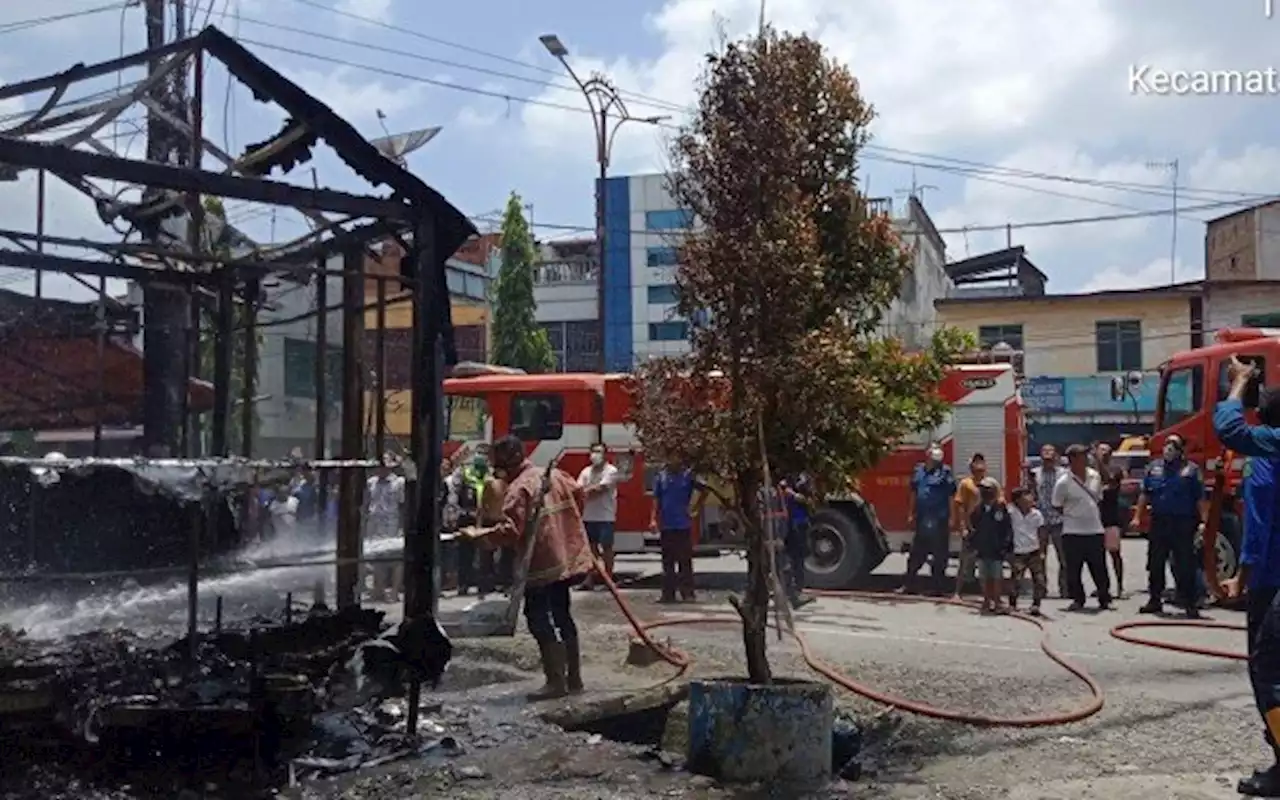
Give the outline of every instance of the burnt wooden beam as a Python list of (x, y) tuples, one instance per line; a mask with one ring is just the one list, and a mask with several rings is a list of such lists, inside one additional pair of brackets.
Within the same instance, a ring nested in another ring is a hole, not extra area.
[(160, 282), (187, 285), (209, 280), (207, 275), (173, 270), (162, 270), (107, 261), (95, 261), (57, 256), (45, 253), (36, 253), (0, 248), (0, 266), (49, 271), (72, 275), (87, 275), (145, 282)]
[(153, 60), (162, 59), (168, 56), (193, 50), (199, 45), (199, 36), (176, 41), (162, 47), (136, 52), (128, 55), (91, 65), (78, 64), (64, 71), (24, 81), (0, 86), (0, 101), (40, 91), (52, 89), (78, 82), (115, 73), (128, 68), (145, 64)]
[(0, 137), (0, 162), (17, 167), (42, 169), (183, 192), (191, 192), (276, 205), (387, 219), (408, 220), (414, 216), (411, 206), (400, 201), (327, 189), (308, 188), (260, 178), (247, 178), (193, 168), (139, 161), (36, 142)]

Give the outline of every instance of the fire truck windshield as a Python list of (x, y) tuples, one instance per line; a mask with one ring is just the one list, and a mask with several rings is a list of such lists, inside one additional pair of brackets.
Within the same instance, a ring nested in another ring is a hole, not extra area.
[(1162, 371), (1156, 413), (1155, 428), (1158, 432), (1174, 425), (1199, 411), (1202, 407), (1204, 392), (1204, 369), (1201, 364), (1180, 366), (1176, 365), (1166, 366)]
[(485, 439), (485, 429), (489, 414), (487, 402), (483, 397), (460, 395), (448, 395), (446, 399), (446, 416), (450, 441), (476, 441)]

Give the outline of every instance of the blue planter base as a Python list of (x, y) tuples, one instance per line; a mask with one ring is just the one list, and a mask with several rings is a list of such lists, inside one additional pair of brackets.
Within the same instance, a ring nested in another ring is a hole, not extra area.
[(694, 681), (689, 686), (689, 770), (727, 782), (765, 782), (803, 786), (819, 785), (830, 780), (832, 772), (832, 740), (835, 714), (831, 686), (819, 682), (779, 680), (768, 686), (753, 685), (741, 680), (718, 679)]

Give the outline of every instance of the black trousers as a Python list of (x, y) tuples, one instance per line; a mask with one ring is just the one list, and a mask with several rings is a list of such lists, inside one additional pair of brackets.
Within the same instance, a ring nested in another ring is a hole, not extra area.
[(1158, 603), (1162, 601), (1166, 585), (1166, 564), (1170, 567), (1173, 573), (1178, 602), (1187, 607), (1193, 607), (1197, 599), (1197, 569), (1194, 541), (1199, 519), (1192, 517), (1176, 517), (1164, 515), (1153, 515), (1148, 538), (1148, 558), (1149, 594), (1151, 602)]
[(1082, 577), (1082, 568), (1087, 568), (1096, 587), (1100, 605), (1108, 605), (1111, 599), (1110, 580), (1104, 536), (1101, 532), (1096, 534), (1064, 534), (1062, 539), (1067, 580), (1068, 595), (1074, 602), (1083, 604), (1087, 599)]
[(685, 600), (693, 599), (695, 592), (695, 585), (693, 571), (693, 559), (694, 547), (690, 529), (662, 529), (660, 533), (660, 543), (662, 570), (662, 599), (668, 601), (674, 600), (678, 591)]
[(1280, 591), (1273, 588), (1249, 592), (1247, 596), (1248, 662), (1249, 674), (1257, 708), (1263, 719), (1264, 738), (1274, 755), (1276, 764), (1280, 766), (1280, 750), (1266, 721), (1267, 712), (1280, 707), (1280, 611), (1275, 608), (1280, 599)]
[(524, 613), (530, 634), (538, 642), (569, 642), (578, 639), (578, 632), (571, 611), (571, 588), (580, 583), (583, 577), (579, 576), (540, 586), (526, 586), (524, 594)]
[(788, 559), (791, 579), (791, 590), (795, 595), (804, 590), (806, 574), (806, 562), (808, 554), (809, 540), (809, 527), (807, 523), (791, 523), (788, 527), (785, 548)]
[(936, 581), (945, 578), (950, 556), (949, 551), (950, 540), (949, 521), (945, 519), (937, 520), (918, 520), (909, 551), (906, 572), (907, 579), (916, 577), (927, 559), (930, 563), (932, 576)]

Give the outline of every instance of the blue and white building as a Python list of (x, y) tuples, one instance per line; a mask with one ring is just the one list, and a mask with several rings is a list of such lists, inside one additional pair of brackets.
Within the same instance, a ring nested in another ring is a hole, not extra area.
[[(612, 177), (605, 181), (604, 323), (604, 356), (609, 371), (629, 371), (637, 362), (656, 356), (685, 354), (689, 349), (690, 322), (676, 313), (674, 276), (681, 239), (695, 223), (690, 212), (678, 206), (667, 190), (667, 177), (663, 174)], [(538, 320), (547, 329), (562, 370), (594, 369), (598, 361), (599, 311), (598, 276), (594, 247), (586, 248), (578, 241), (542, 245), (542, 262), (534, 278)], [(902, 337), (910, 347), (922, 344), (931, 332), (935, 299), (947, 296), (952, 285), (945, 269), (945, 247), (919, 201), (913, 198), (904, 205), (902, 217), (894, 222), (916, 253), (916, 271), (904, 281), (903, 292), (886, 314), (885, 334)], [(893, 213), (891, 200), (879, 200), (883, 210)]]

